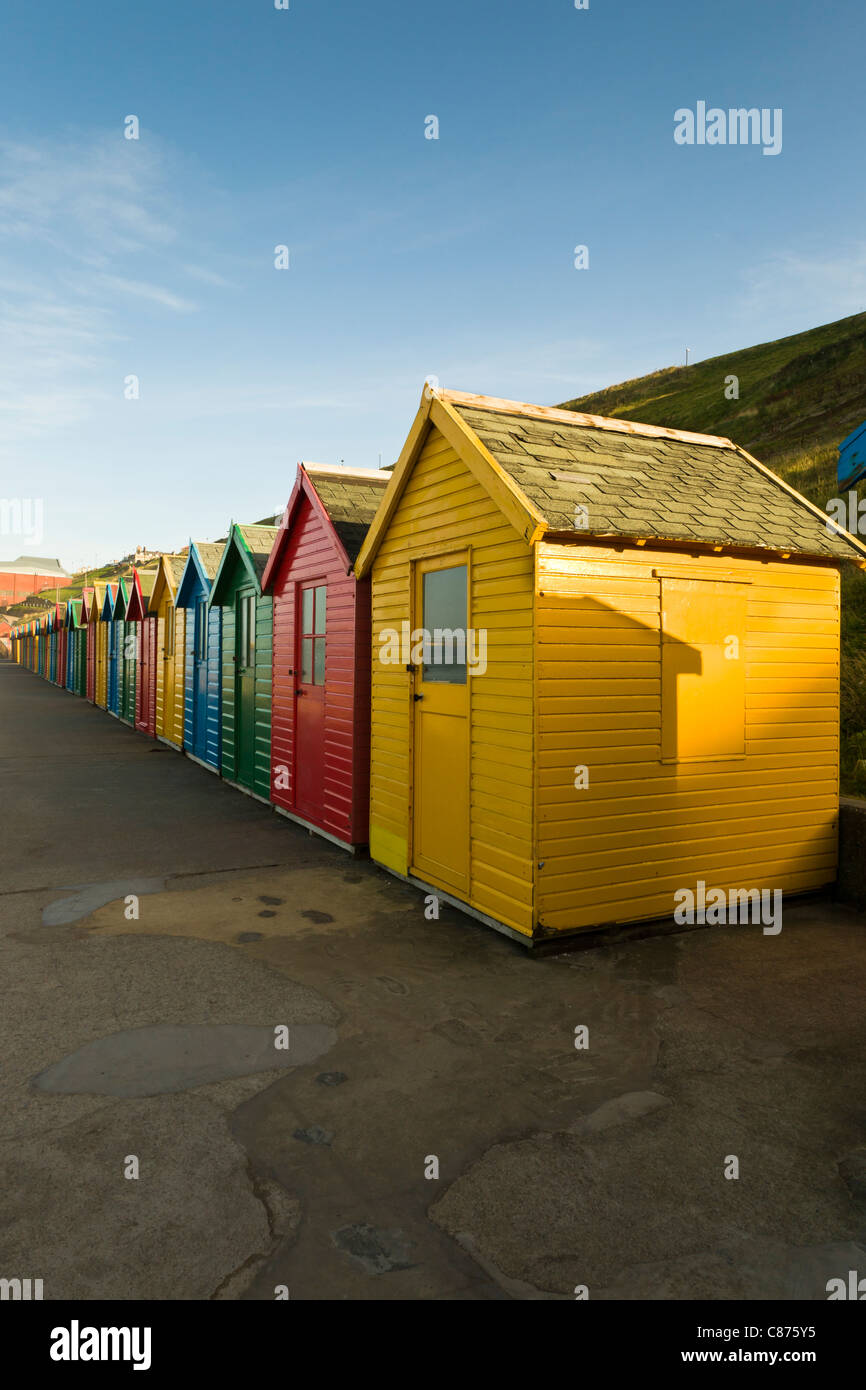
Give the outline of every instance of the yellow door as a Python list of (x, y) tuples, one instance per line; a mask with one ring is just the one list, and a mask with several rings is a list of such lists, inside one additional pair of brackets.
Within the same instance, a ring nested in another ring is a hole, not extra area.
[(414, 579), (413, 686), (414, 750), (413, 843), (412, 872), (422, 879), (467, 897), (470, 885), (469, 801), (470, 702), (466, 654), (469, 586), (468, 555), (452, 554), (416, 562)]

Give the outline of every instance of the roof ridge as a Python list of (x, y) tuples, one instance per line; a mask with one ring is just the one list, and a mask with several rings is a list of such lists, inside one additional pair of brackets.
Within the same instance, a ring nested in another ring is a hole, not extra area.
[(444, 402), (499, 413), (517, 415), (587, 428), (592, 428), (646, 437), (663, 438), (710, 447), (735, 449), (736, 445), (728, 438), (672, 429), (614, 418), (597, 416), (527, 403), (437, 388), (430, 393)]
[(311, 478), (318, 475), (362, 481), (387, 484), (390, 479), (390, 474), (385, 474), (384, 470), (370, 469), (361, 469), (338, 465), (328, 465), (302, 461), (300, 465)]

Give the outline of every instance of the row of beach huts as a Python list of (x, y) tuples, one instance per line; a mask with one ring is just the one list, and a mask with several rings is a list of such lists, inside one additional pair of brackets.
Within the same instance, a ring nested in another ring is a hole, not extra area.
[(835, 878), (838, 801), (839, 569), (844, 560), (866, 567), (866, 547), (730, 440), (426, 387), (405, 446), (393, 470), (373, 471), (301, 463), (279, 526), (232, 524), (224, 542), (198, 543), (112, 584), (97, 584), (12, 632), (14, 660), (348, 849), (368, 851), (383, 867), (529, 945), (579, 931), (669, 917), (683, 888), (812, 890)]

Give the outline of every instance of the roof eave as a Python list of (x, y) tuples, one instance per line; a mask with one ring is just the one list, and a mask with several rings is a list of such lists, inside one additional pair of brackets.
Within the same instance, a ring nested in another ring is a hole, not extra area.
[(729, 541), (715, 541), (668, 537), (629, 535), (618, 532), (593, 532), (570, 530), (555, 530), (551, 528), (540, 538), (546, 542), (579, 546), (585, 544), (603, 545), (610, 548), (667, 549), (688, 553), (746, 556), (808, 562), (815, 562), (836, 566), (851, 562), (866, 569), (866, 558), (807, 551), (792, 547), (751, 545)]

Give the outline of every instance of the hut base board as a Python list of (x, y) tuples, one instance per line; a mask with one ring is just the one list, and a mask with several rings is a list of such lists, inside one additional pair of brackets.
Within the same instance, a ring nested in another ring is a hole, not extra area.
[(363, 853), (365, 847), (353, 845), (316, 825), (300, 816), (274, 804), (273, 809), (280, 815), (290, 820), (314, 834), (329, 841), (353, 856)]
[(267, 806), (272, 806), (272, 803), (266, 798), (239, 783), (223, 778), (224, 784), (235, 789)]
[(208, 762), (199, 758), (187, 749), (181, 749), (185, 756), (195, 763), (218, 777), (220, 774), (219, 768)]
[(183, 752), (182, 746), (172, 740), (165, 737), (157, 735), (156, 737), (158, 741), (175, 750), (175, 751)]
[[(678, 923), (671, 914), (632, 920), (625, 922), (550, 931), (530, 937), (484, 913), (444, 890), (410, 875), (404, 875), (374, 860), (379, 867), (401, 881), (435, 896), (465, 914), (517, 942), (521, 946), (537, 956), (617, 944), (649, 937), (705, 930), (724, 930), (711, 924)], [(789, 899), (801, 901), (824, 898), (833, 884), (833, 879), (826, 884), (785, 895)]]
[(474, 908), (462, 900), (440, 888), (425, 882), (411, 875), (404, 875), (376, 861), (372, 861), (394, 877), (408, 884), (436, 897), (518, 943), (529, 950), (539, 945), (542, 938), (532, 938)]

